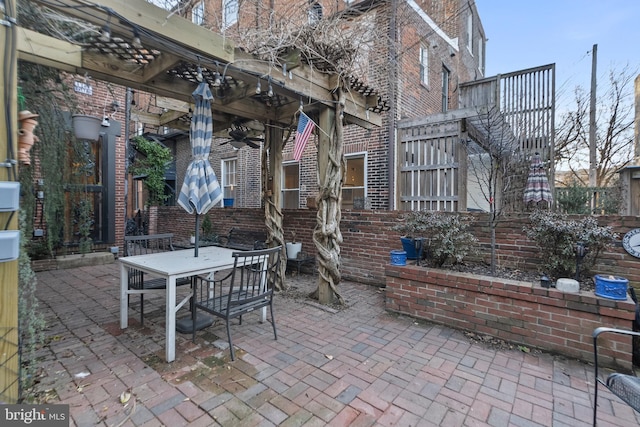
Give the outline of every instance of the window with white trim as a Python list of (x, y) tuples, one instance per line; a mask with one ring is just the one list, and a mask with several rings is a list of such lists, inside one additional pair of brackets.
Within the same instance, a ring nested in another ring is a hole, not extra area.
[(231, 26), (238, 22), (239, 8), (239, 0), (225, 0), (223, 7), (223, 29), (226, 29)]
[(203, 25), (204, 23), (204, 11), (205, 9), (204, 2), (202, 1), (200, 2), (194, 6), (191, 12), (192, 16), (192, 22), (197, 25)]
[(222, 183), (223, 197), (228, 198), (235, 199), (237, 184), (237, 158), (231, 158), (222, 160)]
[(442, 112), (447, 112), (448, 110), (449, 89), (450, 79), (450, 71), (447, 67), (443, 65), (442, 74)]
[(484, 38), (480, 37), (478, 41), (478, 68), (480, 72), (484, 75), (485, 69), (484, 45)]
[(299, 163), (289, 163), (283, 164), (282, 177), (282, 209), (295, 209), (299, 208), (300, 189), (299, 188)]
[(428, 74), (429, 70), (428, 63), (428, 50), (425, 46), (421, 46), (419, 54), (420, 68), (420, 80), (422, 84), (428, 86), (429, 81)]
[(342, 188), (342, 203), (341, 207), (344, 209), (364, 209), (366, 197), (366, 159), (365, 154), (351, 155), (345, 156), (346, 164), (346, 168), (345, 181)]
[(308, 13), (308, 22), (311, 26), (312, 25), (318, 22), (322, 19), (323, 15), (323, 10), (322, 5), (317, 2), (313, 2), (310, 6)]
[(473, 32), (473, 15), (471, 12), (468, 16), (467, 21), (467, 48), (469, 52), (473, 54), (472, 50)]

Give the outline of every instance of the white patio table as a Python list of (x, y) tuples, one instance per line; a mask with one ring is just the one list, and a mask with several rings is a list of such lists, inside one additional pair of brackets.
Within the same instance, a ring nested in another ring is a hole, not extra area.
[(128, 295), (150, 291), (128, 290), (128, 269), (132, 268), (140, 270), (155, 277), (163, 277), (167, 280), (166, 293), (166, 359), (168, 363), (175, 359), (175, 341), (176, 313), (183, 305), (189, 301), (191, 294), (183, 298), (180, 303), (176, 305), (176, 279), (202, 274), (211, 273), (233, 267), (234, 261), (232, 255), (236, 250), (213, 246), (199, 248), (199, 256), (195, 258), (193, 249), (189, 249), (125, 257), (119, 259), (120, 263), (120, 325), (122, 329), (128, 328)]

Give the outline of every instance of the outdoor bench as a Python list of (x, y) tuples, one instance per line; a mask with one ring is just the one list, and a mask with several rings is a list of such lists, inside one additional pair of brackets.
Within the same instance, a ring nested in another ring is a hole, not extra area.
[[(124, 257), (129, 256), (144, 255), (170, 251), (174, 250), (172, 233), (164, 233), (161, 234), (125, 236), (124, 241)], [(140, 294), (140, 307), (141, 317), (140, 322), (143, 326), (144, 304), (144, 294), (155, 290), (166, 289), (166, 282), (164, 278), (145, 278), (143, 271), (133, 269), (129, 269), (127, 278), (129, 290), (138, 290)], [(176, 285), (186, 285), (191, 283), (191, 278), (183, 278), (177, 280)]]
[(233, 227), (225, 238), (226, 239), (224, 246), (231, 249), (242, 250), (251, 250), (266, 249), (266, 244), (267, 234), (265, 231), (257, 230), (246, 230)]

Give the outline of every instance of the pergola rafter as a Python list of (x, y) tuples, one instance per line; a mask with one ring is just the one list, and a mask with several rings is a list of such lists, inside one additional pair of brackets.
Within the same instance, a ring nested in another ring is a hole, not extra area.
[[(34, 0), (34, 2), (83, 21), (98, 28), (108, 24), (111, 31), (111, 42), (105, 42), (97, 37), (82, 44), (76, 44), (22, 28), (18, 32), (18, 58), (79, 74), (88, 73), (93, 78), (191, 103), (191, 94), (196, 85), (197, 69), (201, 67), (203, 76), (211, 84), (215, 71), (224, 76), (219, 92), (226, 92), (223, 97), (217, 95), (213, 108), (215, 112), (241, 118), (288, 123), (303, 99), (317, 108), (335, 108), (331, 93), (340, 85), (336, 76), (319, 72), (304, 64), (284, 73), (277, 66), (234, 48), (230, 41), (181, 17), (140, 0), (127, 1), (106, 0), (96, 4), (79, 0)], [(384, 107), (371, 88), (363, 88), (357, 79), (350, 79), (354, 84), (346, 99), (344, 121), (368, 128), (382, 125), (379, 113)], [(259, 80), (264, 88), (271, 83), (277, 105), (252, 91)], [(140, 37), (141, 47), (130, 44), (135, 30)], [(138, 58), (142, 56), (146, 58), (141, 64)]]

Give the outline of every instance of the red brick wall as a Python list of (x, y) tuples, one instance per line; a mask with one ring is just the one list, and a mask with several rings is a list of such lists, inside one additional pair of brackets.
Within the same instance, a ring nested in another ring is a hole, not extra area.
[[(61, 72), (61, 77), (70, 88), (74, 88), (74, 81), (79, 81), (92, 87), (92, 94), (88, 95), (72, 91), (72, 95), (76, 100), (77, 104), (75, 113), (94, 115), (102, 118), (104, 114), (108, 115), (112, 123), (118, 121), (121, 125), (121, 137), (116, 137), (115, 154), (115, 208), (116, 216), (113, 220), (115, 233), (115, 244), (121, 245), (124, 236), (125, 222), (125, 157), (126, 145), (124, 141), (125, 131), (125, 120), (126, 88), (118, 85), (109, 84), (99, 80), (88, 79), (84, 76), (77, 75)], [(42, 205), (36, 204), (36, 210), (33, 214), (35, 227), (42, 229), (46, 232), (47, 226), (43, 218)], [(109, 245), (100, 245), (94, 244), (94, 250), (99, 251), (102, 246), (108, 247), (114, 242), (105, 242)], [(41, 178), (40, 169), (35, 169), (34, 178)], [(115, 113), (112, 107), (113, 102), (117, 102), (119, 106)], [(35, 166), (39, 165), (41, 159), (36, 159)], [(44, 189), (37, 186), (37, 180), (33, 188)]]
[[(589, 361), (593, 360), (593, 348), (592, 333), (595, 328), (602, 326), (630, 329), (635, 315), (635, 305), (629, 301), (616, 301), (595, 297), (592, 293), (572, 294), (520, 282), (497, 279), (490, 277), (410, 266), (386, 266), (386, 309), (477, 333), (492, 335), (508, 341), (546, 350)], [(630, 368), (632, 350), (631, 339), (608, 335), (609, 344), (603, 348), (602, 358), (604, 362)]]
[[(390, 230), (402, 213), (395, 211), (346, 210), (342, 212), (340, 229), (343, 237), (341, 246), (342, 274), (344, 279), (380, 286), (385, 283), (385, 269), (390, 262), (390, 250), (401, 249), (400, 234)], [(526, 215), (508, 216), (499, 224), (496, 232), (497, 240), (497, 259), (500, 266), (519, 268), (525, 270), (537, 271), (539, 250), (526, 237), (522, 231), (528, 221)], [(634, 287), (640, 288), (640, 261), (626, 253), (621, 246), (621, 238), (629, 230), (640, 227), (640, 217), (620, 216), (599, 216), (599, 225), (610, 225), (621, 236), (613, 249), (601, 256), (593, 271), (602, 274), (613, 274), (627, 278)], [(214, 232), (225, 235), (233, 227), (264, 230), (264, 211), (260, 209), (222, 208), (213, 208), (208, 213), (211, 217)], [(285, 240), (291, 240), (290, 230), (295, 230), (297, 239), (302, 242), (304, 252), (315, 252), (311, 236), (316, 223), (316, 210), (299, 209), (295, 210), (283, 210), (283, 224)], [(181, 207), (159, 207), (157, 232), (174, 232), (177, 238), (188, 239), (194, 230), (195, 216), (187, 214)], [(474, 214), (477, 219), (471, 230), (480, 239), (482, 258), (489, 260), (489, 228), (485, 220), (486, 214)]]

